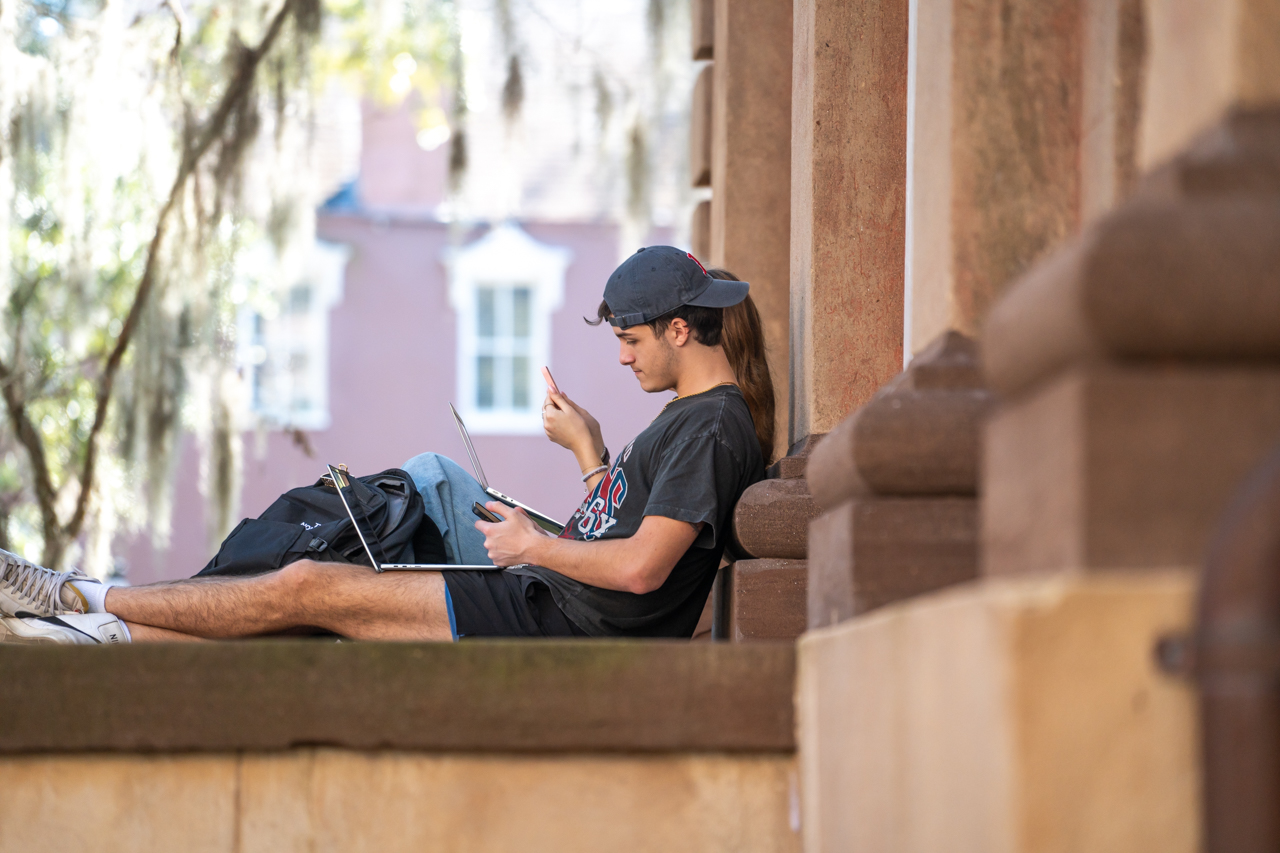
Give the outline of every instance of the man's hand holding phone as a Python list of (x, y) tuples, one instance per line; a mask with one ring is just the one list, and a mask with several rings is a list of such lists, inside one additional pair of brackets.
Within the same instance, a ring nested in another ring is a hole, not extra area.
[(549, 391), (557, 394), (561, 393), (554, 379), (547, 366), (542, 366), (541, 371)]
[(542, 372), (547, 385), (547, 395), (544, 401), (542, 414), (545, 433), (551, 441), (572, 451), (578, 459), (580, 467), (589, 461), (594, 463), (582, 468), (586, 471), (597, 466), (605, 448), (599, 424), (593, 416), (561, 392), (548, 368), (544, 366)]

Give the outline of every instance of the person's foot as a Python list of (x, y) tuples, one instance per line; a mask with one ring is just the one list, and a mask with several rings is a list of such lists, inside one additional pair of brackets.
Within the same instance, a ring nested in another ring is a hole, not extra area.
[(132, 642), (127, 629), (116, 616), (108, 613), (76, 614), (68, 613), (60, 616), (42, 617), (14, 617), (0, 618), (0, 643), (35, 644), (115, 644)]
[[(0, 548), (0, 616), (16, 617), (25, 616), (53, 616), (72, 613), (83, 613), (91, 609), (90, 602), (78, 585), (100, 583), (78, 571), (57, 572), (37, 565)], [(76, 583), (66, 583), (72, 579)]]

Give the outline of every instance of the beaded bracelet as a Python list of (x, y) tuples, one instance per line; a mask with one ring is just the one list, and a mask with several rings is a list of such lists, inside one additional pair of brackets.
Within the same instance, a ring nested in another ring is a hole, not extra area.
[(584, 473), (582, 477), (582, 481), (584, 485), (584, 491), (589, 491), (586, 485), (589, 479), (598, 474), (606, 472), (608, 469), (608, 465), (602, 465)]

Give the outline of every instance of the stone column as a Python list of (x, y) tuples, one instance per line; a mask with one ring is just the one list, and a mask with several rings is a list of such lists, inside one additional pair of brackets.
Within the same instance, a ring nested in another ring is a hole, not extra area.
[(907, 0), (868, 0), (854, 4), (840, 0), (796, 0), (792, 78), (791, 311), (791, 442), (828, 431), (902, 369), (903, 287), (905, 224), (907, 53)]
[(1084, 22), (1082, 56), (1080, 191), (1081, 220), (1088, 222), (1107, 212), (1129, 194), (1138, 176), (1137, 151), (1137, 132), (1141, 117), (1142, 93), (1146, 62), (1146, 18), (1143, 0), (1083, 0)]
[(986, 424), (981, 468), (983, 577), (945, 592), (912, 599), (802, 637), (798, 694), (807, 850), (985, 850), (1196, 851), (1200, 840), (1195, 695), (1190, 685), (1159, 671), (1153, 651), (1161, 637), (1185, 630), (1191, 620), (1197, 571), (1219, 519), (1242, 478), (1280, 441), (1280, 108), (1237, 112), (1172, 162), (1144, 178), (1129, 199), (1017, 280), (993, 309), (983, 330), (984, 367), (1001, 403)]
[[(709, 65), (701, 69), (695, 82), (690, 113), (690, 137), (689, 160), (690, 184), (694, 187), (711, 187), (712, 131), (712, 89), (714, 82), (714, 69)], [(693, 60), (711, 60), (714, 56), (714, 0), (691, 0), (691, 55)], [(711, 205), (709, 200), (701, 200), (695, 207), (691, 215), (690, 232), (690, 246), (694, 255), (705, 263), (711, 257), (710, 214)]]
[(981, 426), (992, 396), (983, 388), (974, 341), (949, 331), (911, 362), (911, 366), (824, 438), (812, 453), (806, 478), (815, 502), (824, 511), (809, 527), (808, 628), (831, 625), (881, 606), (978, 576), (978, 530), (977, 487)]
[(1005, 402), (988, 424), (984, 457), (984, 570), (990, 574), (1119, 569), (1191, 569), (1201, 561), (1217, 519), (1238, 482), (1280, 438), (1280, 156), (1280, 110), (1238, 115), (1200, 139), (1187, 154), (1148, 177), (1134, 197), (1021, 280), (990, 316), (984, 340), (988, 377)]
[[(915, 62), (908, 287), (911, 293), (910, 342), (915, 353), (949, 329), (974, 337), (991, 304), (1010, 281), (1079, 227), (1081, 207), (1082, 3), (1112, 6), (1124, 0), (975, 0), (919, 0), (915, 22)], [(1100, 7), (1093, 17), (1101, 21), (1108, 17)]]
[(762, 316), (777, 404), (776, 454), (786, 453), (787, 440), (790, 195), (790, 158), (792, 0), (715, 0), (715, 48), (712, 120), (710, 264), (727, 268), (752, 285), (752, 295)]
[(689, 150), (690, 178), (692, 187), (710, 187), (712, 176), (713, 114), (714, 64), (709, 64), (700, 71), (693, 90), (690, 120), (690, 146)]
[(691, 0), (691, 37), (692, 59), (697, 60), (709, 60), (714, 58), (714, 30), (715, 0)]
[(691, 217), (690, 244), (693, 253), (698, 259), (710, 258), (710, 201), (706, 200), (699, 202), (694, 209)]
[[(1277, 0), (1149, 0), (1143, 4), (1146, 60), (1122, 62), (1126, 4), (1058, 2), (944, 3), (947, 16), (983, 13), (968, 41), (948, 38), (951, 128), (967, 127), (961, 115), (1016, 118), (1046, 118), (1076, 97), (1077, 131), (1086, 149), (1067, 158), (1068, 125), (1041, 124), (1016, 152), (993, 147), (1008, 163), (964, 192), (954, 136), (928, 164), (944, 175), (952, 197), (935, 211), (954, 243), (943, 258), (989, 272), (1023, 256), (1030, 266), (970, 320), (981, 325), (985, 377), (1000, 402), (984, 427), (980, 470), (982, 575), (971, 582), (896, 603), (805, 635), (800, 641), (798, 699), (806, 850), (1196, 851), (1201, 841), (1195, 695), (1192, 686), (1159, 670), (1154, 653), (1158, 640), (1191, 624), (1198, 569), (1218, 520), (1238, 483), (1280, 439), (1280, 4)], [(1099, 170), (1124, 146), (1123, 111), (1136, 128), (1136, 162), (1147, 171), (1125, 199), (1121, 180), (1086, 211), (1086, 160)], [(1003, 195), (1005, 182), (1055, 163), (1080, 171), (1065, 176), (1054, 209)], [(1005, 101), (1019, 90), (1033, 94), (1030, 104), (965, 105), (965, 75), (988, 80)], [(1070, 32), (1099, 33), (1092, 12), (1109, 8), (1120, 27), (1111, 43), (1072, 48)], [(1144, 65), (1136, 91), (1129, 80), (1107, 91), (1113, 69)], [(986, 39), (982, 26), (1010, 36), (1043, 14), (1045, 27), (1018, 38)], [(1138, 103), (1105, 116), (1090, 98)], [(990, 167), (977, 145), (966, 169)], [(971, 204), (981, 191), (991, 193), (988, 210)], [(1067, 72), (1081, 55), (1087, 64), (1074, 79)], [(937, 59), (920, 32), (921, 57)], [(966, 31), (957, 19), (944, 32)]]
[(1148, 61), (1142, 97), (1144, 104), (1138, 157), (1140, 168), (1147, 170), (1161, 164), (1186, 147), (1195, 136), (1221, 121), (1230, 110), (1268, 108), (1280, 101), (1280, 3), (1275, 0), (1149, 0), (1145, 3)]

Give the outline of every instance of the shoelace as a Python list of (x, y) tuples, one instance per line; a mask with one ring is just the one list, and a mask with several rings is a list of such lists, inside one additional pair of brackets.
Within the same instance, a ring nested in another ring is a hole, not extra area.
[(53, 614), (67, 609), (61, 602), (60, 591), (64, 581), (78, 573), (72, 572), (58, 572), (32, 564), (7, 559), (0, 575), (17, 595), (26, 599), (34, 606), (42, 605)]

